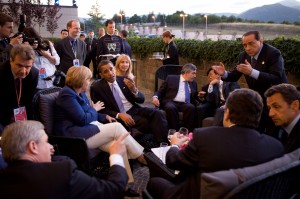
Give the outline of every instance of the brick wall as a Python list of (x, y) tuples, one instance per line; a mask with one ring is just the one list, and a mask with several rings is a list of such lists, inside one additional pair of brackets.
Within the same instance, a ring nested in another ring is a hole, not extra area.
[[(149, 58), (151, 57), (147, 57), (142, 59), (140, 58), (136, 58), (135, 69), (136, 69), (134, 73), (135, 74), (138, 87), (141, 87), (154, 92), (155, 78), (155, 71), (162, 65), (162, 61), (160, 60), (154, 60)], [(201, 63), (194, 60), (188, 60), (181, 58), (180, 59), (180, 64), (191, 63), (195, 64), (197, 67), (197, 75), (196, 80), (198, 84), (198, 89), (200, 90), (202, 86), (208, 83), (206, 72), (208, 69), (213, 63), (211, 62), (203, 62)], [(293, 74), (288, 74), (288, 77), (289, 83), (293, 84), (297, 86), (300, 85), (300, 80), (299, 76), (291, 75)], [(242, 76), (238, 82), (241, 87), (243, 88), (247, 88), (247, 85), (244, 77)]]

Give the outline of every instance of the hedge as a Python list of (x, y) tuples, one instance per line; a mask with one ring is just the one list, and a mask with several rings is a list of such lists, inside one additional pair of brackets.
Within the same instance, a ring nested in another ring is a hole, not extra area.
[[(237, 61), (237, 58), (239, 54), (243, 49), (241, 41), (223, 40), (218, 41), (206, 40), (203, 41), (191, 39), (175, 39), (175, 42), (178, 48), (179, 56), (187, 59), (201, 61), (212, 62), (221, 61), (225, 64), (234, 66)], [(292, 73), (296, 75), (300, 75), (300, 40), (281, 37), (279, 37), (273, 40), (264, 41), (272, 45), (280, 50), (283, 56), (285, 64), (285, 69), (287, 73)], [(127, 39), (131, 46), (133, 53), (142, 58), (149, 56), (154, 52), (164, 52), (165, 45), (161, 38), (140, 38), (132, 37)]]

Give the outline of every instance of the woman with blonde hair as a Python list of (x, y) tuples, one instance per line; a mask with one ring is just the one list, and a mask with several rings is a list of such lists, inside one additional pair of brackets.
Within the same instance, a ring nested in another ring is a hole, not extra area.
[(132, 72), (132, 64), (131, 60), (129, 56), (125, 54), (122, 54), (117, 58), (115, 67), (116, 71), (116, 75), (119, 76), (124, 76), (129, 78), (133, 80), (134, 80), (134, 76)]
[[(68, 71), (66, 77), (65, 85), (61, 90), (56, 100), (56, 107), (55, 130), (62, 135), (68, 136), (81, 137), (85, 138), (87, 143), (88, 148), (94, 149), (97, 148), (107, 152), (109, 147), (113, 141), (117, 140), (122, 134), (128, 134), (127, 130), (113, 118), (108, 115), (96, 112), (104, 108), (104, 104), (101, 102), (92, 103), (84, 93), (89, 90), (92, 73), (87, 67), (83, 66), (75, 67), (77, 66), (72, 66)], [(143, 156), (143, 147), (138, 143), (135, 140), (132, 136), (128, 135), (124, 140), (127, 150), (127, 152), (124, 158), (125, 167), (129, 176), (129, 182), (133, 182), (133, 176), (127, 159), (136, 159), (145, 165), (145, 160)]]
[(169, 31), (165, 31), (164, 33), (163, 31), (162, 37), (163, 41), (167, 44), (164, 55), (163, 64), (166, 65), (170, 64), (175, 65), (179, 65), (179, 61), (178, 50), (176, 45), (172, 38), (176, 37)]

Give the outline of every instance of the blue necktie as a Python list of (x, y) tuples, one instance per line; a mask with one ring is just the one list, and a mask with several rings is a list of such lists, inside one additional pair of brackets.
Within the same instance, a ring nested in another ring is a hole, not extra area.
[(184, 81), (185, 96), (185, 103), (190, 103), (190, 93), (188, 85), (188, 81)]
[(123, 105), (122, 100), (116, 88), (114, 83), (111, 84), (112, 89), (111, 87), (113, 95), (116, 101), (118, 106), (121, 113), (125, 112), (125, 109)]

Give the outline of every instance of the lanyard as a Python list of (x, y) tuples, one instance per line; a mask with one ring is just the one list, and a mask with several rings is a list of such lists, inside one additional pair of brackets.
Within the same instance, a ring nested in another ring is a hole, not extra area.
[(75, 58), (76, 59), (77, 59), (76, 55), (77, 55), (76, 49), (77, 45), (77, 41), (75, 40), (72, 41), (74, 42), (71, 41), (72, 50), (74, 54)]
[(20, 78), (19, 77), (17, 81), (19, 81), (19, 94), (18, 91), (17, 86), (15, 81), (15, 87), (16, 95), (19, 108), (20, 106), (20, 102), (22, 91), (22, 79)]

